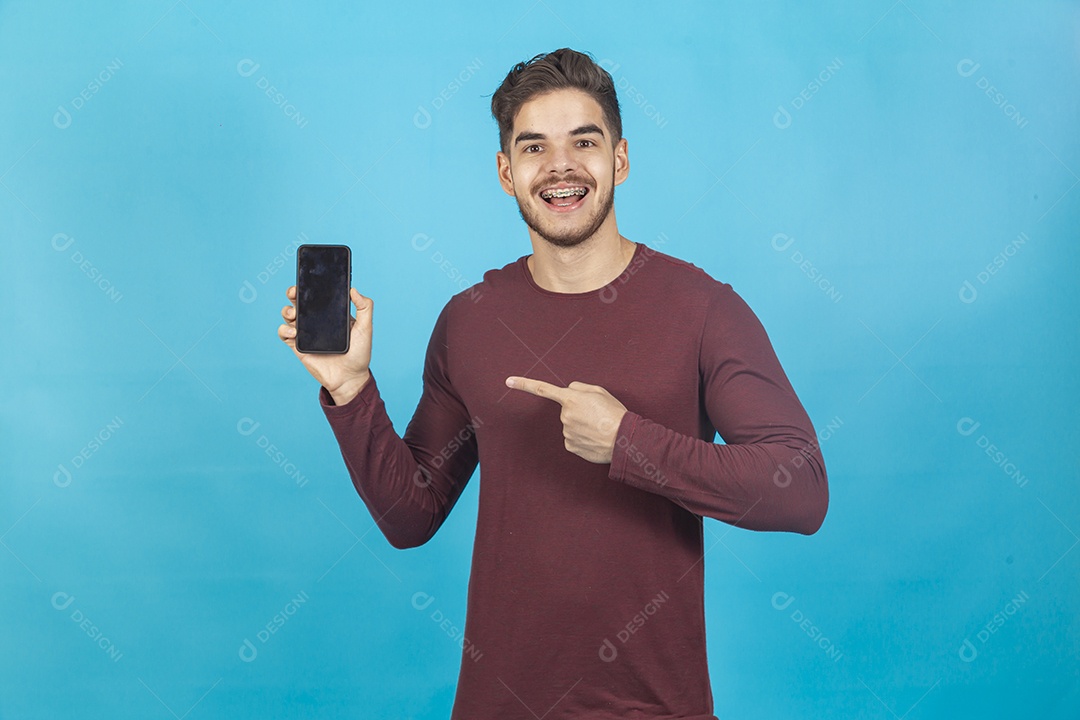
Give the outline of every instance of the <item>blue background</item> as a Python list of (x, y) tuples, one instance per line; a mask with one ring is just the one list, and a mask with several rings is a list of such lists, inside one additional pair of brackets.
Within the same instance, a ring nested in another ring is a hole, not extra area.
[[(418, 402), (424, 347), (444, 302), (494, 269), (533, 251), (516, 205), (496, 184), (497, 131), (489, 98), (512, 64), (565, 45), (594, 54), (618, 83), (632, 172), (615, 196), (621, 233), (695, 264), (734, 287), (757, 313), (820, 435), (831, 487), (830, 513), (816, 536), (751, 532), (706, 519), (708, 656), (718, 716), (728, 718), (1080, 718), (1076, 381), (1080, 11), (1074, 2), (940, 3), (918, 0), (809, 4), (627, 3), (308, 4), (155, 0), (147, 3), (0, 3), (0, 185), (4, 318), (0, 471), (0, 717), (447, 718), (458, 674), (477, 495), (476, 478), (433, 541), (406, 553), (389, 547), (354, 490), (317, 399), (318, 386), (276, 336), (299, 242), (348, 243), (354, 250), (354, 285), (376, 301), (373, 368), (399, 434)], [(410, 600), (419, 591), (436, 599), (422, 612)]]

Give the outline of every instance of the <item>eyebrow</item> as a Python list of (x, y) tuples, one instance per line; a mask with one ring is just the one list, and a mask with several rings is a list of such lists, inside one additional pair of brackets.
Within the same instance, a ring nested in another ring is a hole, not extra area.
[[(604, 138), (603, 130), (595, 124), (587, 124), (569, 131), (568, 135), (575, 136), (585, 134), (597, 134)], [(534, 132), (520, 132), (515, 140), (515, 146), (523, 141), (540, 140), (546, 139), (545, 134)]]

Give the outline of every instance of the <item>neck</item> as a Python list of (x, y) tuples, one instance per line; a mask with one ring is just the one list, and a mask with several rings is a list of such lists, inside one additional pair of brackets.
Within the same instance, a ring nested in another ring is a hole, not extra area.
[(544, 239), (533, 236), (532, 241), (534, 252), (526, 261), (534, 282), (543, 289), (558, 293), (578, 293), (589, 292), (603, 287), (619, 277), (629, 264), (638, 245), (630, 241), (614, 230), (611, 234), (598, 233), (578, 245), (570, 247), (557, 246)]

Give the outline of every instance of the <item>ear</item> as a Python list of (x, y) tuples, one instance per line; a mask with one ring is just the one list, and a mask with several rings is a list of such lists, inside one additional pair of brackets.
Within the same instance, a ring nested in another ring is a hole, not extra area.
[(504, 192), (511, 196), (515, 196), (513, 181), (509, 158), (505, 153), (500, 150), (496, 154), (498, 178)]
[(629, 170), (628, 149), (628, 140), (624, 137), (615, 145), (614, 162), (614, 184), (619, 185), (627, 178)]

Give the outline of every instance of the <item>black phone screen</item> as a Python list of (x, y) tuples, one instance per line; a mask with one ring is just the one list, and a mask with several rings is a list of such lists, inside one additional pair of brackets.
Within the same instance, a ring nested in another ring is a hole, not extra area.
[(349, 348), (350, 328), (349, 295), (351, 284), (351, 251), (346, 245), (300, 245), (297, 251), (297, 266), (296, 347), (298, 351), (308, 353), (346, 353)]

